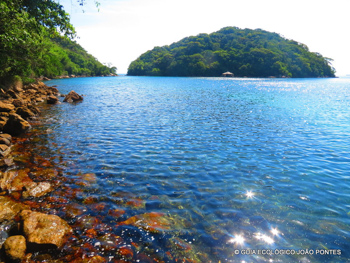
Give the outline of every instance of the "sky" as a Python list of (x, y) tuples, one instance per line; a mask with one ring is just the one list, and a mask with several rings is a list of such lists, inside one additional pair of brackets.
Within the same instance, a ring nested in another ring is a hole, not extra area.
[(350, 9), (350, 0), (214, 0), (97, 0), (100, 4), (99, 8), (95, 7), (94, 0), (85, 0), (89, 3), (82, 8), (75, 0), (59, 0), (71, 17), (71, 22), (76, 29), (79, 38), (75, 40), (86, 50), (101, 62), (108, 63), (118, 68), (118, 74), (127, 73), (127, 69), (130, 63), (142, 54), (156, 46), (169, 45), (186, 37), (203, 33), (211, 33), (219, 30), (224, 27), (231, 26), (254, 29), (260, 28), (264, 30), (277, 33), (284, 37), (307, 45), (310, 51), (320, 53), (325, 57), (333, 59), (332, 65), (336, 70), (336, 76), (350, 75), (350, 22), (348, 13)]

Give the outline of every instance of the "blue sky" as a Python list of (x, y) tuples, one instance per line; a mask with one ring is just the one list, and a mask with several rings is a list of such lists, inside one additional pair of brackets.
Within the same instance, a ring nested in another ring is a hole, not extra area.
[(143, 53), (157, 46), (168, 45), (190, 35), (196, 35), (200, 33), (210, 33), (227, 26), (234, 26), (254, 29), (258, 28), (277, 33), (287, 38), (306, 44), (312, 52), (319, 52), (324, 56), (334, 59), (333, 64), (337, 71), (338, 76), (350, 74), (350, 49), (349, 22), (348, 13), (350, 9), (350, 0), (292, 0), (246, 0), (242, 1), (232, 0), (140, 0), (99, 0), (100, 4), (99, 12), (94, 5), (94, 0), (86, 0), (90, 3), (82, 9), (75, 0), (59, 0), (71, 17), (71, 21), (78, 33), (79, 38), (77, 42), (83, 46), (88, 52), (104, 63), (110, 63), (118, 68), (118, 73), (126, 73), (130, 63)]

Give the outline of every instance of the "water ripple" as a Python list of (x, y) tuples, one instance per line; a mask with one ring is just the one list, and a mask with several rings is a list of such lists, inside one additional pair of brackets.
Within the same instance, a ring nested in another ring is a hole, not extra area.
[[(253, 262), (266, 262), (272, 258), (268, 256), (251, 257), (233, 254), (236, 248), (267, 249), (341, 249), (341, 257), (314, 255), (305, 258), (300, 256), (282, 255), (271, 257), (277, 261), (286, 262), (309, 260), (313, 262), (326, 262), (348, 258), (350, 189), (349, 185), (350, 137), (350, 82), (342, 79), (284, 80), (192, 78), (165, 78), (122, 77), (118, 78), (95, 78), (56, 80), (49, 83), (58, 85), (61, 92), (65, 93), (72, 89), (85, 94), (84, 102), (76, 105), (61, 104), (48, 113), (46, 126), (54, 131), (46, 136), (54, 145), (62, 151), (63, 160), (77, 164), (75, 169), (83, 173), (93, 172), (98, 176), (98, 183), (93, 188), (94, 194), (114, 205), (122, 205), (126, 197), (132, 200), (144, 199), (144, 211), (159, 211), (181, 216), (191, 224), (184, 230), (194, 238), (203, 251), (208, 251), (213, 260), (225, 262), (238, 259)], [(127, 206), (130, 216), (139, 213), (137, 209)]]

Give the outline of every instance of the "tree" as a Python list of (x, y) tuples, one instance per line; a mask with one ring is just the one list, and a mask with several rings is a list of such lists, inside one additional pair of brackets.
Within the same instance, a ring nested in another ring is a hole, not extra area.
[[(24, 77), (33, 77), (42, 75), (53, 77), (64, 74), (84, 75), (103, 75), (116, 74), (116, 68), (103, 65), (90, 55), (79, 45), (72, 40), (75, 35), (75, 31), (69, 20), (69, 16), (58, 2), (51, 0), (0, 0), (0, 81), (8, 80), (17, 75)], [(79, 4), (87, 1), (78, 0)]]
[(260, 29), (255, 30), (247, 29), (240, 29), (236, 27), (227, 27), (211, 34), (200, 34), (196, 36), (187, 37), (168, 46), (158, 47), (141, 55), (137, 60), (131, 63), (128, 71), (128, 75), (148, 75), (177, 76), (220, 76), (223, 72), (230, 71), (237, 76), (264, 77), (274, 76), (279, 77), (285, 76), (292, 77), (334, 77), (335, 72), (328, 59), (323, 57), (319, 54), (310, 52), (307, 46), (292, 40), (286, 39), (275, 33), (268, 32)]

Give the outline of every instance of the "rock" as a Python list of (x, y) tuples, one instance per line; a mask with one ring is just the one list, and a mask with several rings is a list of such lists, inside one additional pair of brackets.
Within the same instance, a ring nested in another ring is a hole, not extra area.
[(46, 180), (55, 178), (58, 174), (58, 171), (52, 168), (39, 169), (39, 167), (37, 171), (32, 171), (31, 174), (33, 176), (36, 178), (39, 178), (39, 180)]
[(63, 101), (64, 102), (73, 102), (82, 101), (83, 99), (83, 97), (78, 94), (74, 91), (70, 91), (65, 97)]
[(18, 99), (19, 97), (17, 92), (12, 89), (11, 89), (7, 91), (7, 94), (11, 97), (15, 99)]
[(35, 84), (28, 84), (30, 85), (26, 85), (22, 88), (26, 91), (29, 90), (35, 90), (35, 92), (38, 88), (39, 87)]
[(26, 241), (25, 237), (20, 235), (15, 235), (17, 236), (11, 236), (7, 238), (3, 246), (4, 248), (5, 253), (8, 258), (14, 261), (18, 261), (24, 258), (25, 257), (26, 247)]
[(32, 112), (29, 108), (24, 106), (25, 107), (19, 107), (16, 109), (16, 113), (19, 115), (24, 119), (28, 119), (34, 117), (36, 114)]
[(4, 159), (0, 159), (0, 167), (4, 168), (5, 167), (9, 167), (14, 165), (15, 164), (13, 160), (13, 158), (2, 158)]
[(54, 95), (58, 95), (59, 93), (59, 91), (56, 87), (52, 86), (53, 87), (48, 87), (47, 89), (49, 92), (50, 93)]
[(22, 99), (14, 99), (12, 103), (15, 107), (20, 107), (27, 106), (27, 102)]
[(25, 210), (20, 213), (21, 218), (23, 221), (23, 228), (24, 234), (28, 241), (28, 242), (39, 245), (53, 245), (58, 248), (62, 246), (65, 242), (68, 235), (72, 233), (72, 229), (66, 221), (55, 215), (49, 215), (37, 212), (33, 212), (29, 210)]
[(0, 133), (0, 144), (3, 144), (9, 146), (11, 145), (11, 140), (7, 139), (6, 137), (2, 137)]
[(7, 157), (10, 153), (11, 150), (9, 146), (5, 144), (0, 144), (0, 157)]
[(28, 170), (24, 169), (20, 170), (11, 170), (0, 174), (0, 189), (10, 191), (19, 191), (23, 190), (24, 187), (29, 188), (36, 184), (33, 181), (28, 175)]
[[(7, 122), (9, 118), (4, 116), (0, 116), (0, 130), (4, 130), (3, 129)], [(0, 113), (4, 113), (6, 112), (2, 112)]]
[(44, 89), (47, 88), (46, 84), (41, 81), (38, 81), (37, 84), (38, 88)]
[(23, 210), (28, 209), (28, 206), (25, 205), (12, 200), (10, 197), (4, 196), (0, 196), (0, 222), (12, 220), (19, 212)]
[(0, 205), (1, 210), (0, 211), (0, 223), (4, 221), (8, 221), (13, 219), (16, 215), (16, 213), (9, 207), (4, 205)]
[(15, 108), (16, 107), (12, 104), (5, 103), (1, 101), (0, 102), (0, 112), (10, 112), (14, 110)]
[(162, 233), (170, 231), (177, 231), (181, 232), (184, 229), (186, 229), (186, 223), (181, 219), (176, 217), (172, 217), (163, 213), (151, 212), (152, 213), (147, 213), (133, 216), (124, 221), (117, 224), (118, 225), (132, 225), (139, 228), (143, 228), (144, 230), (149, 231), (153, 233)]
[(68, 204), (62, 209), (66, 211), (66, 215), (72, 218), (75, 218), (82, 215), (83, 214), (87, 211), (87, 208), (84, 206), (75, 203), (71, 204)]
[(24, 198), (31, 197), (40, 197), (52, 191), (52, 188), (50, 183), (46, 182), (38, 182), (40, 183), (35, 183), (27, 186), (25, 191), (22, 194)]
[(12, 136), (9, 134), (3, 133), (5, 134), (0, 134), (0, 138), (5, 138), (9, 140), (10, 142), (12, 140)]
[(36, 115), (38, 115), (40, 112), (39, 108), (36, 107), (32, 105), (28, 105), (27, 108)]
[(56, 104), (60, 101), (59, 100), (56, 96), (51, 95), (49, 96), (48, 96), (47, 100), (47, 104)]
[(18, 114), (12, 113), (9, 116), (9, 118), (5, 125), (3, 129), (3, 131), (12, 135), (19, 135), (24, 132), (28, 130), (31, 127), (29, 123), (20, 116)]

